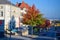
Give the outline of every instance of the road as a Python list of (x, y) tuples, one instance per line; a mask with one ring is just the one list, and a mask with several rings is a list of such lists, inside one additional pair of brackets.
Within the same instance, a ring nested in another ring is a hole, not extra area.
[(1, 38), (0, 39), (1, 40), (57, 40), (55, 38), (47, 37), (40, 36), (40, 37), (33, 38), (29, 37), (19, 36), (12, 35), (10, 39), (10, 36), (8, 34), (7, 37)]

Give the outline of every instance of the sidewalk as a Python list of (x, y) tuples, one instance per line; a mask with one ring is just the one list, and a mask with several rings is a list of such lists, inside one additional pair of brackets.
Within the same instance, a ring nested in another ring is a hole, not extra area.
[(34, 39), (38, 38), (39, 39), (40, 38), (45, 39), (49, 39), (58, 40), (56, 38), (50, 37), (43, 36), (31, 35), (28, 35), (23, 37), (26, 37)]
[[(58, 40), (55, 38), (43, 36), (32, 35), (22, 36), (17, 35), (19, 36), (13, 35), (11, 35), (11, 39), (12, 40), (44, 40), (42, 39), (47, 40)], [(10, 35), (5, 35), (8, 37), (0, 38), (0, 40), (9, 40), (10, 36)]]
[[(18, 35), (11, 35), (11, 39), (12, 40), (33, 40), (30, 38)], [(6, 35), (9, 40), (10, 36), (10, 35)]]
[(40, 36), (34, 35), (25, 35), (27, 36), (22, 36), (25, 37), (32, 38), (36, 38)]

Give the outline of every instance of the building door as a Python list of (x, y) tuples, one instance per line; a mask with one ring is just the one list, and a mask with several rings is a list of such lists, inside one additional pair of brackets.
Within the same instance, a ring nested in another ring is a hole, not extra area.
[(0, 37), (4, 37), (4, 20), (0, 20)]

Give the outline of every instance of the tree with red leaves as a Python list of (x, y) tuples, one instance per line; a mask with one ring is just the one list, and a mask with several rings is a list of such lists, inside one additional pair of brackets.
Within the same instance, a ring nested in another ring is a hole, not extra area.
[(49, 28), (51, 25), (50, 20), (45, 19), (44, 23), (40, 25), (37, 25), (38, 27), (43, 28)]
[(47, 27), (50, 27), (51, 23), (50, 24), (50, 20), (46, 20), (45, 23)]
[(23, 15), (24, 19), (23, 17), (23, 23), (29, 25), (33, 26), (40, 25), (44, 23), (44, 18), (43, 18), (41, 13), (40, 13), (38, 9), (35, 8), (35, 5), (34, 5), (28, 9), (27, 14), (25, 14)]
[[(44, 24), (45, 19), (41, 16), (43, 16), (38, 9), (36, 9), (35, 5), (31, 5), (33, 6), (29, 8), (27, 12), (28, 13), (23, 15), (24, 19), (23, 17), (23, 23), (29, 25), (33, 26), (32, 27), (32, 35), (33, 33), (33, 27), (38, 26), (36, 25), (40, 25)], [(39, 26), (37, 27), (41, 28)]]

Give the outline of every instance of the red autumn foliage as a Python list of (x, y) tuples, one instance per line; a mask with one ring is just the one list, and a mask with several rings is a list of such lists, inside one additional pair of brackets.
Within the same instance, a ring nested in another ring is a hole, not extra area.
[(33, 17), (35, 19), (37, 16), (39, 12), (35, 7), (35, 5), (34, 5), (27, 10), (27, 14), (25, 14), (23, 15), (24, 19), (23, 17), (23, 23), (27, 22), (27, 21), (32, 19)]
[(45, 22), (43, 24), (39, 25), (35, 26), (37, 27), (42, 28), (47, 28), (48, 27), (49, 28), (51, 24), (50, 21), (51, 20), (45, 20)]
[(50, 24), (50, 20), (46, 20), (45, 23), (47, 27), (50, 27), (51, 23)]

